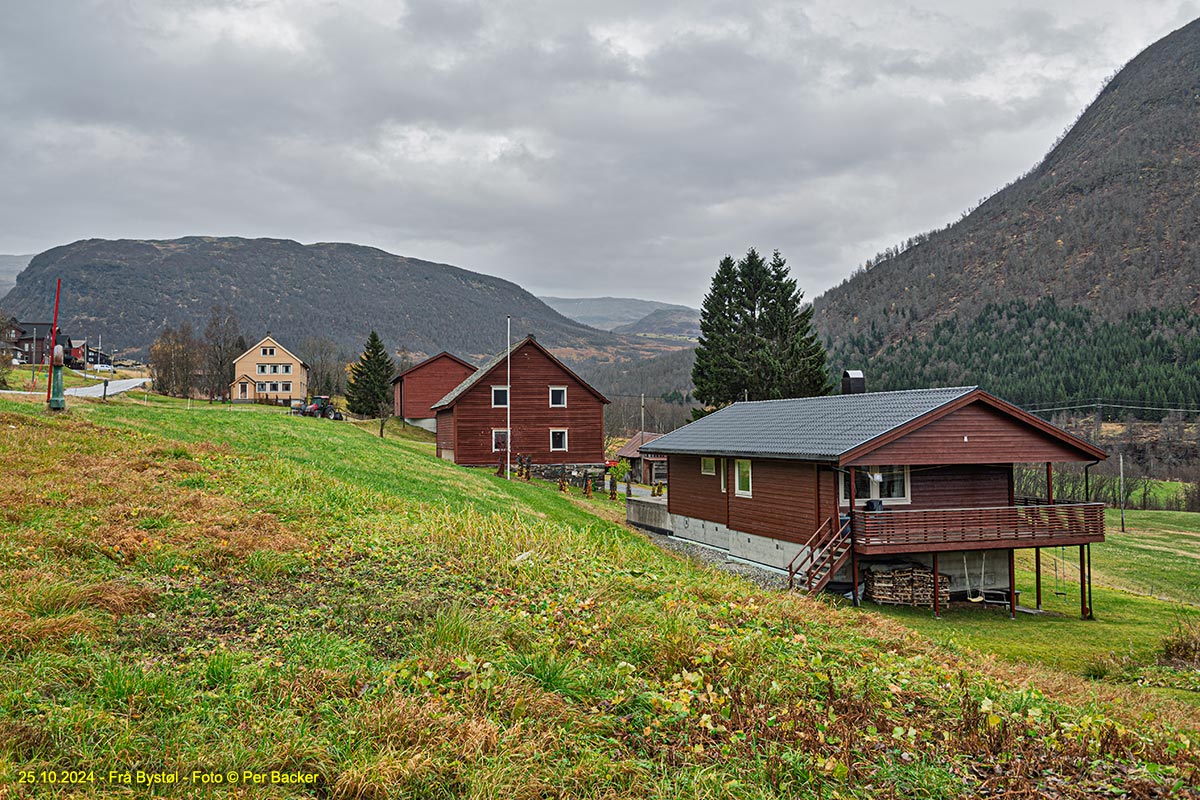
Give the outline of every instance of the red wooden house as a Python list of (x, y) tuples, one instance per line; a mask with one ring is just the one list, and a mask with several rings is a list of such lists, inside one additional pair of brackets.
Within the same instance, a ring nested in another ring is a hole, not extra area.
[(403, 418), (406, 422), (436, 432), (436, 415), (431, 407), (477, 370), (475, 366), (448, 352), (442, 352), (424, 360), (400, 373), (392, 381), (394, 393), (394, 415)]
[[(857, 594), (866, 569), (883, 570), (899, 562), (921, 565), (948, 579), (950, 595), (992, 593), (1016, 612), (1014, 550), (1034, 547), (1038, 564), (1037, 603), (1041, 605), (1040, 566), (1042, 547), (1079, 546), (1080, 574), (1087, 576), (1087, 546), (1104, 538), (1103, 506), (1098, 503), (1055, 503), (1052, 488), (1052, 464), (1058, 462), (1096, 462), (1107, 457), (1101, 449), (973, 386), (736, 403), (658, 439), (646, 447), (668, 457), (669, 491), (665, 526), (678, 536), (726, 550), (732, 556), (788, 571), (790, 580), (815, 591), (836, 580)], [(1044, 463), (1048, 482), (1044, 498), (1017, 498), (1014, 493), (1014, 464)], [(1081, 592), (1081, 613), (1089, 611), (1086, 587)]]
[[(489, 360), (432, 406), (437, 418), (437, 456), (465, 465), (494, 465), (504, 459), (508, 433), (506, 420), (511, 412), (512, 432), (511, 454), (531, 457), (534, 465), (600, 465), (604, 463), (604, 407), (609, 401), (530, 336)], [(511, 386), (506, 382), (511, 354)]]

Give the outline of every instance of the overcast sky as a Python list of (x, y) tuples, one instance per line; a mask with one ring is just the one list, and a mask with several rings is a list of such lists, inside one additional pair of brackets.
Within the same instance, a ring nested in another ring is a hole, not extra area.
[(867, 257), (914, 233), (941, 226), (1036, 163), (1114, 71), (1152, 42), (1200, 15), (1199, 0), (1090, 0), (1086, 2), (862, 2), (519, 2), (267, 0), (189, 2), (5, 0), (0, 18), (0, 252), (25, 253), (88, 237), (168, 238), (197, 234), (354, 242), (506, 277), (539, 294), (637, 296), (698, 305), (719, 257), (754, 246), (781, 249), (810, 297), (840, 280)]

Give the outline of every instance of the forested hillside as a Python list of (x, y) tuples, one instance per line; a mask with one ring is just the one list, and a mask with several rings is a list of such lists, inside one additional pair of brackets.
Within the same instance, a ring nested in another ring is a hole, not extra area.
[(1031, 305), (1019, 300), (987, 306), (979, 316), (969, 321), (951, 319), (938, 323), (927, 335), (891, 346), (882, 353), (869, 377), (872, 389), (978, 384), (990, 389), (1000, 375), (1004, 385), (995, 389), (1009, 400), (1024, 405), (1089, 402), (1098, 398), (1132, 407), (1107, 410), (1133, 412), (1141, 418), (1161, 419), (1165, 413), (1143, 407), (1194, 407), (1200, 399), (1200, 317), (1186, 308), (1138, 310), (1119, 320), (1108, 320), (1103, 314), (1081, 306), (1061, 306), (1050, 298)]
[(447, 350), (475, 359), (504, 348), (506, 314), (511, 314), (514, 337), (532, 333), (557, 352), (577, 362), (606, 361), (660, 351), (661, 346), (592, 329), (558, 314), (515, 283), (451, 266), (390, 254), (378, 249), (349, 244), (300, 244), (291, 240), (189, 237), (172, 241), (88, 240), (52, 249), (35, 257), (0, 306), (23, 318), (46, 318), (52, 313), (54, 278), (63, 278), (62, 326), (73, 334), (98, 336), (122, 349), (145, 349), (165, 326), (189, 322), (199, 330), (214, 304), (228, 305), (238, 314), (244, 334), (251, 339), (270, 331), (285, 342), (295, 343), (309, 337), (327, 337), (350, 353), (361, 349), (369, 330), (377, 330), (390, 350), (404, 346), (417, 355)]
[(685, 306), (671, 304), (659, 301), (620, 297), (566, 298), (544, 296), (538, 298), (566, 317), (602, 330), (612, 330), (620, 326), (634, 324), (656, 311), (665, 309), (680, 312), (691, 312), (698, 316), (698, 311)]
[(612, 329), (614, 333), (648, 336), (660, 336), (696, 339), (700, 334), (700, 312), (694, 309), (673, 307), (657, 309), (639, 320)]
[[(1196, 352), (1193, 324), (1165, 324), (1140, 312), (1165, 307), (1165, 319), (1183, 319), (1200, 308), (1200, 55), (1200, 24), (1197, 20), (1148, 48), (1117, 74), (1039, 165), (947, 229), (918, 236), (868, 262), (853, 276), (815, 301), (817, 325), (831, 350), (831, 367), (864, 366), (876, 377), (875, 388), (963, 382), (965, 375), (1007, 396), (1042, 401), (1065, 395), (1112, 396), (1114, 392), (1139, 400), (1200, 396), (1177, 385), (1168, 354)], [(1163, 352), (1144, 352), (1142, 323), (1157, 326), (1152, 339)], [(1057, 306), (1022, 310), (1046, 296), (1055, 298)], [(1117, 355), (1137, 350), (1133, 362)], [(1124, 363), (1120, 374), (1109, 368)]]

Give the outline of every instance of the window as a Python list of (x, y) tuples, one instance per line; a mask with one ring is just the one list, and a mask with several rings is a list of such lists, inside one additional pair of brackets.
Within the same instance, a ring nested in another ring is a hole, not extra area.
[(275, 348), (271, 347), (262, 347), (261, 350), (261, 356), (275, 356)]
[(261, 349), (261, 355), (263, 356), (267, 356), (269, 355), (268, 348), (264, 347), (262, 348)]
[(716, 459), (712, 457), (701, 457), (701, 475), (716, 475)]
[(739, 459), (735, 461), (735, 495), (743, 497), (752, 497), (752, 475), (751, 460)]
[(568, 448), (568, 431), (565, 429), (550, 429), (550, 451), (566, 451)]
[(261, 393), (266, 392), (266, 384), (262, 382), (256, 382), (256, 392)]
[(721, 492), (724, 493), (727, 491), (727, 485), (726, 466), (725, 459), (720, 459), (719, 462), (720, 476)]
[(283, 374), (292, 374), (292, 364), (284, 364), (282, 367)]
[(273, 363), (270, 367), (270, 374), (279, 374), (279, 365)]
[(492, 386), (492, 408), (507, 408), (509, 403), (508, 396), (508, 386)]
[(283, 382), (281, 385), (281, 390), (284, 392), (291, 392), (292, 386), (291, 382)]
[(549, 405), (553, 408), (563, 408), (567, 407), (567, 387), (563, 386), (551, 386), (549, 389)]
[(267, 366), (264, 364), (257, 364), (257, 374), (266, 374), (267, 370)]
[[(909, 468), (905, 466), (886, 465), (856, 467), (855, 492), (856, 506), (864, 505), (869, 500), (875, 499), (882, 500), (885, 505), (906, 504), (911, 502), (909, 491)], [(840, 496), (843, 503), (849, 503), (849, 483), (845, 474), (839, 474)]]
[(270, 383), (270, 392), (277, 393), (279, 390), (279, 384), (274, 382)]
[(508, 433), (507, 429), (492, 429), (492, 451), (495, 452), (505, 451), (507, 449)]

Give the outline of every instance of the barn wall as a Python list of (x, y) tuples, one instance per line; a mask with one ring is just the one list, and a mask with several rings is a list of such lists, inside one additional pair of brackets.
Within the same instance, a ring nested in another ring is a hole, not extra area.
[(430, 407), (441, 399), (475, 371), (473, 367), (464, 365), (444, 354), (429, 360), (407, 372), (397, 384), (396, 406), (399, 410), (396, 415), (411, 419), (430, 418), (436, 416)]
[[(511, 447), (513, 455), (531, 456), (535, 464), (604, 464), (603, 416), (604, 404), (579, 381), (535, 346), (527, 345), (517, 350), (512, 356), (511, 416), (513, 429)], [(492, 430), (506, 428), (506, 408), (491, 408), (491, 386), (505, 384), (507, 366), (502, 362), (459, 397), (454, 407), (456, 434), (455, 462), (467, 465), (494, 465), (499, 455), (491, 450)], [(550, 429), (568, 429), (568, 450), (550, 451)], [(567, 386), (567, 408), (549, 407), (549, 387), (553, 386)]]

